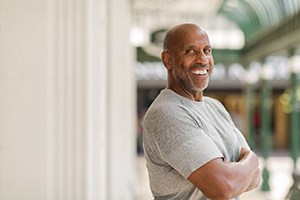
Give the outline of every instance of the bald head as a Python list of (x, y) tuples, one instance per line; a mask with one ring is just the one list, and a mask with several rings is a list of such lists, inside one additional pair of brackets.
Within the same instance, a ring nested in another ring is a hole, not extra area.
[(185, 24), (180, 24), (170, 29), (166, 34), (163, 45), (163, 50), (172, 49), (173, 46), (181, 40), (187, 35), (193, 32), (195, 33), (199, 33), (206, 34), (205, 30), (199, 26), (195, 24), (191, 23), (183, 23)]
[(189, 23), (185, 23), (176, 26), (170, 29), (166, 34), (163, 47), (164, 49), (161, 54), (162, 61), (168, 72), (168, 87), (177, 93), (190, 99), (198, 101), (202, 99), (203, 91), (207, 86), (209, 81), (209, 78), (212, 72), (214, 62), (212, 54), (212, 48), (210, 44), (208, 36), (204, 29), (195, 24)]

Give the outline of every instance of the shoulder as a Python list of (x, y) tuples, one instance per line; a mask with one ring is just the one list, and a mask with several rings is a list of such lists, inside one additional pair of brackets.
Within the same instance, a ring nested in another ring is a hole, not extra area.
[(144, 118), (144, 121), (161, 120), (162, 120), (165, 118), (170, 118), (180, 113), (181, 103), (179, 99), (176, 99), (176, 98), (166, 94), (162, 94), (162, 92), (153, 102), (147, 111)]
[(180, 107), (184, 106), (184, 102), (182, 102), (182, 100), (179, 95), (175, 94), (173, 91), (166, 89), (165, 89), (161, 91), (161, 92), (156, 98), (150, 106), (147, 112), (148, 116), (149, 115), (153, 113), (157, 114), (158, 113), (164, 113), (168, 112), (169, 114), (173, 114), (173, 112), (177, 112)]
[(170, 125), (170, 124), (183, 122), (186, 123), (191, 123), (192, 119), (191, 114), (192, 116), (191, 111), (187, 105), (187, 102), (183, 101), (185, 100), (169, 91), (163, 91), (163, 92), (158, 95), (158, 96), (151, 105), (147, 111), (144, 117), (143, 123), (145, 127), (152, 129), (157, 126), (164, 124), (165, 125)]

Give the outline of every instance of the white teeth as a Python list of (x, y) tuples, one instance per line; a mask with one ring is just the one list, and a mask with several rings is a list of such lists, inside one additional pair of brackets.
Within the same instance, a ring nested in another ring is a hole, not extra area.
[(193, 73), (197, 75), (205, 75), (206, 74), (208, 70), (206, 69), (196, 69), (198, 70), (194, 70)]

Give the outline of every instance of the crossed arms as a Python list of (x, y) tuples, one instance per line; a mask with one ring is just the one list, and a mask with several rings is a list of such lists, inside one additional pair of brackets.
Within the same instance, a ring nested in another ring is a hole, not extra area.
[(215, 200), (225, 200), (236, 197), (243, 193), (251, 190), (255, 188), (259, 185), (260, 181), (261, 174), (260, 172), (258, 158), (255, 153), (245, 148), (241, 148), (240, 154), (238, 162), (229, 162), (221, 158), (217, 158), (207, 163), (196, 170), (188, 177), (189, 182), (190, 181), (203, 192), (204, 195), (210, 199)]

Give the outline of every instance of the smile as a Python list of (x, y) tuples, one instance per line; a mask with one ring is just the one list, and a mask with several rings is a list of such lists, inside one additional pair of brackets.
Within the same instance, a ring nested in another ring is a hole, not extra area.
[(192, 72), (193, 74), (200, 75), (206, 75), (208, 73), (208, 69), (193, 69)]

